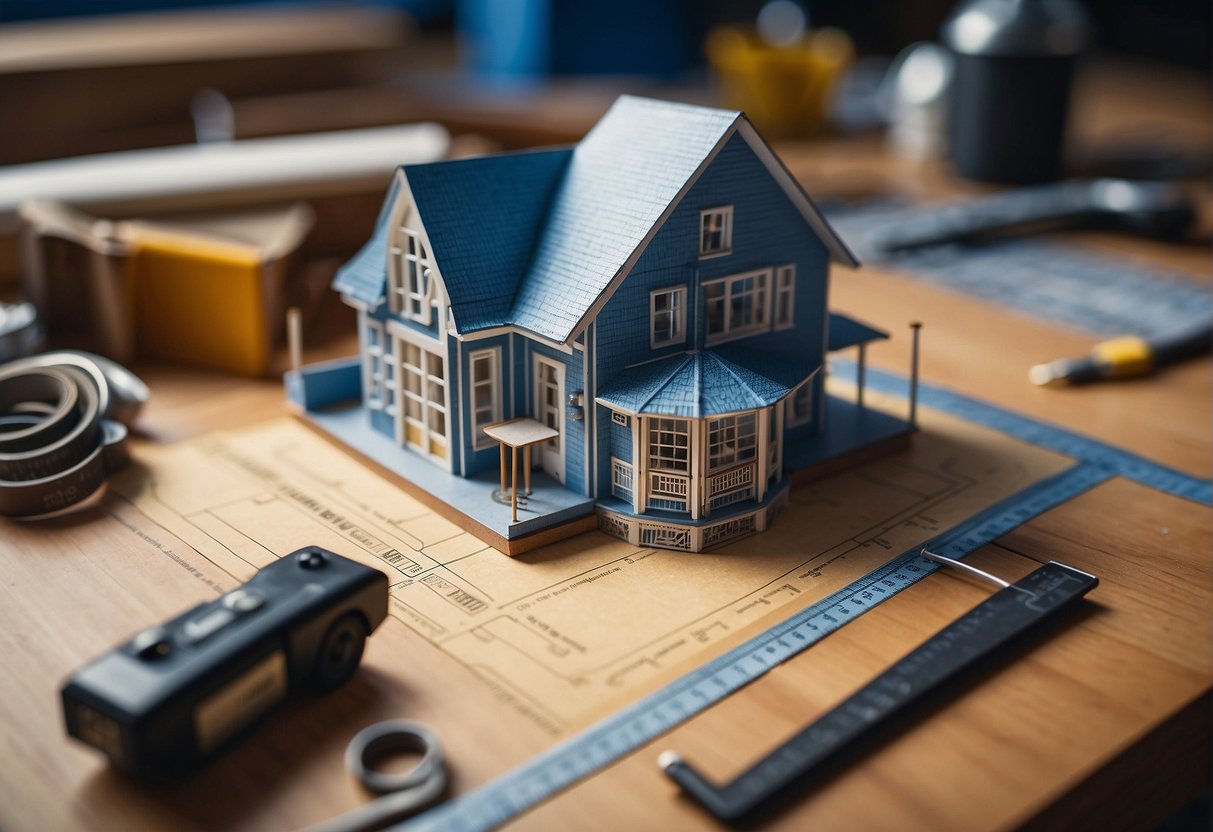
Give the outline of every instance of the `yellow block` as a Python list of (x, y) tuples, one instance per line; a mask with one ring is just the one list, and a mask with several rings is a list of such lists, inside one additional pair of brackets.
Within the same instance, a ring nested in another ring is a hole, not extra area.
[(257, 247), (144, 227), (131, 238), (130, 262), (137, 348), (140, 354), (242, 375), (255, 376), (266, 374), (272, 350), (266, 299), (277, 294), (281, 278), (264, 261)]

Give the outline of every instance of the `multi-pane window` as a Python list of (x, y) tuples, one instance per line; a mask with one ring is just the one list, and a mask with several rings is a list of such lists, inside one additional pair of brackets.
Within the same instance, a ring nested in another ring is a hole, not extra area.
[(689, 422), (683, 419), (653, 418), (649, 420), (648, 435), (649, 469), (689, 473), (690, 460), (689, 433)]
[(385, 384), (385, 343), (386, 335), (382, 324), (375, 320), (364, 317), (364, 366), (364, 375), (363, 382), (367, 407), (374, 409), (383, 409), (385, 404), (385, 392), (388, 388)]
[(686, 286), (679, 286), (673, 288), (654, 291), (650, 293), (650, 345), (654, 348), (686, 342)]
[(410, 342), (402, 341), (400, 370), (402, 374), (402, 405), (404, 409), (404, 436), (406, 443), (414, 446), (429, 454), (445, 458), (447, 426), (444, 362), (441, 356), (429, 352)]
[(770, 328), (770, 269), (731, 276), (703, 283), (705, 305), (706, 341), (710, 343), (726, 340)]
[(701, 211), (700, 246), (700, 256), (705, 256), (729, 253), (731, 249), (733, 210), (732, 205)]
[(756, 432), (757, 422), (755, 412), (710, 419), (708, 425), (708, 453), (709, 473), (756, 458)]
[(382, 400), (384, 409), (387, 413), (393, 415), (397, 412), (396, 401), (396, 362), (393, 347), (394, 339), (390, 333), (385, 333), (382, 352), (383, 364)]
[(491, 446), (494, 442), (483, 433), (483, 427), (501, 421), (502, 417), (502, 409), (499, 377), (500, 347), (470, 352), (469, 357), (473, 446), (478, 449)]
[(789, 427), (799, 426), (807, 423), (813, 419), (813, 388), (811, 380), (800, 385), (786, 401), (785, 417)]
[(401, 226), (396, 237), (396, 244), (391, 248), (395, 264), (390, 283), (389, 304), (392, 312), (428, 325), (430, 321), (430, 300), (432, 265), (428, 250), (415, 230)]
[(795, 277), (795, 265), (790, 264), (776, 268), (775, 276), (775, 303), (774, 324), (777, 330), (793, 326), (793, 312)]

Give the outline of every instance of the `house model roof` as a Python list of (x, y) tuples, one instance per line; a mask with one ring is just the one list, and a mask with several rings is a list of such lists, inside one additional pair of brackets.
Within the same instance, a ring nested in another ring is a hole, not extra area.
[[(414, 201), (450, 299), (456, 330), (462, 334), (509, 324), (558, 342), (571, 342), (607, 300), (678, 203), (730, 137), (739, 131), (838, 261), (854, 267), (859, 264), (794, 180), (740, 112), (622, 96), (576, 147), (402, 167), (402, 177)], [(338, 274), (333, 287), (371, 306), (383, 301), (386, 275), (386, 226), (401, 183), (397, 178), (372, 239)]]
[(809, 370), (805, 368), (792, 384), (782, 384), (764, 374), (771, 371), (771, 361), (753, 366), (726, 358), (714, 349), (678, 354), (630, 368), (620, 373), (598, 396), (596, 400), (617, 410), (639, 414), (653, 414), (700, 418), (756, 409), (770, 406), (788, 394), (794, 384), (802, 381)]

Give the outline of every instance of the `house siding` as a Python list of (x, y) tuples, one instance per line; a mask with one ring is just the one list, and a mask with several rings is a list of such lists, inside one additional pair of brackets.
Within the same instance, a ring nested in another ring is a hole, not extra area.
[(510, 336), (504, 335), (460, 343), (454, 337), (449, 340), (458, 359), (453, 359), (451, 366), (459, 366), (458, 385), (452, 389), (457, 391), (457, 402), (453, 400), (453, 407), (458, 406), (460, 431), (459, 446), (463, 459), (463, 469), (468, 476), (484, 470), (497, 469), (500, 457), (497, 445), (493, 443), (476, 450), (472, 416), (471, 355), (480, 351), (495, 349), (499, 350), (498, 374), (498, 387), (501, 398), (501, 420), (513, 417), (510, 408), (510, 391), (516, 374), (510, 358)]
[[(770, 291), (774, 293), (774, 269), (784, 264), (796, 265), (792, 328), (761, 332), (734, 342), (773, 356), (798, 356), (817, 366), (824, 362), (829, 258), (827, 248), (741, 136), (734, 135), (693, 185), (639, 259), (635, 267), (597, 317), (597, 387), (602, 390), (619, 371), (642, 362), (703, 347), (704, 334), (703, 281), (760, 269), (772, 268)], [(651, 349), (649, 336), (650, 292), (679, 285), (687, 285), (686, 343)], [(733, 205), (731, 253), (700, 259), (699, 254), (700, 214), (705, 209)], [(600, 451), (598, 474), (600, 494), (610, 490), (609, 453)], [(609, 424), (610, 414), (606, 408), (599, 408), (599, 430)]]

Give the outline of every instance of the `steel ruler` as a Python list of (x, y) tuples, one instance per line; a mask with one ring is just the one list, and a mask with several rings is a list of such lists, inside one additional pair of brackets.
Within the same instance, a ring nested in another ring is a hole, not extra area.
[[(704, 710), (941, 567), (917, 555), (923, 546), (915, 546), (867, 575), (657, 691), (562, 742), (480, 788), (422, 814), (397, 829), (472, 832), (498, 827), (558, 792), (618, 760)], [(1079, 434), (924, 383), (919, 389), (920, 403), (1076, 458), (1075, 466), (1023, 490), (924, 544), (937, 553), (960, 559), (1041, 514), (1118, 475), (1167, 493), (1203, 504), (1213, 503), (1213, 484)], [(870, 389), (905, 396), (908, 381), (894, 374), (868, 368), (865, 376)], [(844, 376), (855, 371), (851, 362), (832, 360), (832, 372)]]

